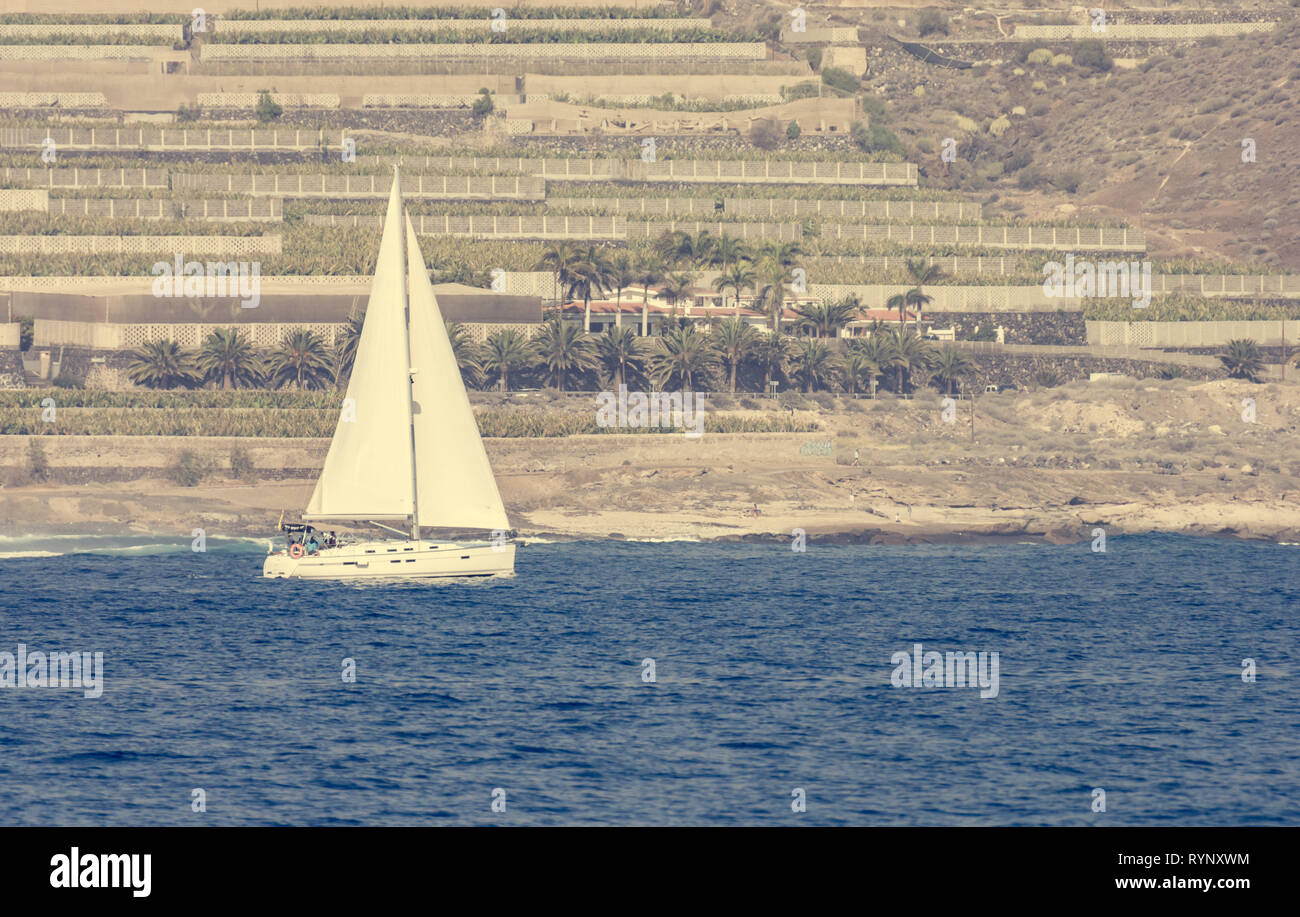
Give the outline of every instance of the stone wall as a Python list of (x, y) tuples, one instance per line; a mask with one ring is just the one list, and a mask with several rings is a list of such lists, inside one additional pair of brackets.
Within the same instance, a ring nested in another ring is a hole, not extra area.
[(978, 328), (1004, 328), (1006, 343), (1045, 345), (1075, 345), (1086, 346), (1088, 342), (1083, 313), (1079, 311), (1040, 312), (978, 312), (972, 311), (948, 312), (925, 309), (923, 313), (923, 323), (933, 329), (955, 328), (957, 340), (970, 340)]
[[(1082, 311), (1083, 303), (1079, 298), (1045, 297), (1040, 286), (948, 285), (926, 285), (924, 293), (932, 298), (932, 302), (921, 311), (926, 321), (932, 312), (1033, 312)], [(809, 282), (808, 294), (826, 302), (839, 301), (850, 295), (856, 296), (866, 308), (882, 308), (889, 298), (913, 288), (911, 284), (823, 284)]]
[[(1014, 385), (1020, 388), (1030, 388), (1039, 385), (1045, 375), (1055, 376), (1061, 382), (1087, 380), (1091, 373), (1109, 372), (1118, 373), (1137, 378), (1158, 378), (1162, 370), (1171, 366), (1168, 362), (1116, 357), (1098, 357), (1078, 355), (996, 353), (996, 354), (977, 353), (967, 355), (975, 363), (976, 369), (972, 377), (978, 389), (992, 383), (1002, 387)], [(1226, 378), (1226, 371), (1204, 367), (1190, 367), (1183, 370), (1188, 377), (1202, 379)]]

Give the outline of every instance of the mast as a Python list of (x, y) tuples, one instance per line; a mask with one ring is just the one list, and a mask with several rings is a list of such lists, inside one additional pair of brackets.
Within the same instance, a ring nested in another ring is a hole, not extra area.
[(400, 236), (402, 273), (403, 319), (403, 330), (405, 343), (408, 381), (408, 417), (410, 425), (410, 456), (412, 511), (410, 518), (412, 540), (419, 541), (420, 534), (416, 449), (415, 409), (413, 392), (414, 384), (414, 370), (411, 366), (409, 271), (404, 202), (401, 198), (399, 165), (394, 165), (394, 180), (401, 205), (398, 216), (400, 224), (397, 230)]

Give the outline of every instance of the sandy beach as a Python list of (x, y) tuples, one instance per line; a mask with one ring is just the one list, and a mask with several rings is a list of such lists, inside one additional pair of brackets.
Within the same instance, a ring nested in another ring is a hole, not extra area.
[[(980, 397), (972, 440), (969, 403), (960, 403), (946, 422), (938, 397), (854, 403), (841, 410), (800, 412), (818, 424), (817, 432), (794, 434), (716, 434), (692, 440), (677, 433), (490, 439), (487, 446), (511, 520), (521, 538), (787, 540), (801, 528), (809, 540), (891, 543), (993, 538), (1071, 542), (1090, 539), (1098, 526), (1110, 534), (1159, 531), (1300, 542), (1300, 384), (1156, 382), (1127, 381)], [(12, 473), (0, 493), (0, 534), (149, 532), (182, 536), (201, 526), (209, 535), (270, 536), (282, 510), (293, 520), (311, 492), (328, 440), (62, 436), (42, 438), (52, 471), (47, 483), (25, 482)], [(252, 480), (232, 480), (217, 470), (196, 487), (179, 486), (162, 472), (182, 447), (209, 456), (216, 469), (235, 442), (245, 447), (259, 470)], [(5, 469), (22, 468), (29, 438), (3, 437), (0, 452)], [(1244, 398), (1255, 398), (1255, 422), (1242, 420)]]

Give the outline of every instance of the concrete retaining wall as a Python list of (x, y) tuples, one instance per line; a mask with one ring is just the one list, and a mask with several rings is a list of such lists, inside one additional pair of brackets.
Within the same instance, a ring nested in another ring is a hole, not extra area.
[(834, 44), (838, 43), (851, 44), (858, 43), (858, 29), (849, 27), (828, 27), (830, 28), (808, 29), (801, 31), (795, 31), (791, 29), (781, 29), (780, 40), (782, 44), (815, 43)]
[(172, 46), (132, 45), (9, 44), (0, 46), (0, 61), (114, 60), (151, 60), (170, 57), (174, 54)]
[(1151, 347), (1225, 346), (1232, 339), (1250, 339), (1259, 344), (1281, 344), (1284, 325), (1287, 344), (1300, 344), (1300, 321), (1205, 321), (1129, 322), (1087, 321), (1088, 344), (1098, 346)]
[[(841, 162), (814, 162), (779, 160), (694, 160), (674, 159), (652, 162), (642, 160), (557, 158), (552, 159), (443, 157), (403, 157), (407, 166), (453, 171), (528, 174), (555, 180), (602, 181), (607, 180), (757, 184), (764, 183), (916, 186), (918, 173), (915, 163)], [(364, 157), (367, 162), (391, 163), (397, 160), (392, 156)]]
[(208, 254), (232, 257), (266, 254), (279, 254), (281, 250), (281, 236), (99, 236), (42, 235), (38, 236), (0, 236), (0, 253), (18, 255), (102, 254)]
[(874, 201), (729, 198), (724, 201), (725, 212), (754, 217), (801, 218), (844, 218), (874, 220), (981, 220), (983, 207), (977, 203), (937, 201)]
[(950, 245), (1031, 250), (1144, 252), (1145, 248), (1144, 232), (1136, 229), (1118, 228), (999, 226), (955, 226), (888, 224), (842, 224), (830, 223), (821, 225), (820, 234), (822, 238), (868, 242), (895, 242), (903, 244)]
[[(297, 108), (301, 107), (335, 109), (340, 108), (340, 97), (336, 94), (318, 94), (270, 92), (273, 101), (285, 108)], [(243, 93), (218, 92), (197, 94), (197, 101), (200, 106), (206, 108), (231, 108), (235, 109), (254, 108), (260, 99), (260, 93)]]
[[(331, 197), (385, 198), (390, 194), (392, 179), (387, 175), (282, 174), (236, 174), (176, 173), (171, 176), (173, 188), (258, 195), (263, 194), (285, 197)], [(545, 181), (539, 178), (512, 175), (502, 176), (465, 176), (413, 175), (408, 173), (402, 176), (403, 195), (414, 198), (437, 199), (491, 199), (540, 200), (545, 197)]]
[(65, 109), (106, 108), (108, 104), (106, 96), (100, 92), (0, 92), (0, 109), (11, 109), (57, 107)]
[(398, 60), (434, 60), (457, 59), (486, 60), (514, 59), (525, 60), (651, 60), (667, 62), (702, 60), (762, 61), (768, 58), (767, 45), (759, 42), (641, 43), (481, 43), (414, 44), (362, 44), (358, 43), (280, 44), (204, 44), (200, 53), (201, 62), (250, 61), (264, 60), (285, 61)]
[(628, 222), (626, 238), (631, 239), (654, 239), (666, 232), (684, 231), (693, 235), (705, 230), (715, 236), (725, 235), (744, 240), (769, 241), (797, 241), (803, 238), (802, 225), (795, 223), (736, 222), (731, 223), (715, 222), (663, 221), (659, 222)]
[(1300, 275), (1212, 275), (1190, 274), (1167, 274), (1152, 276), (1153, 293), (1187, 293), (1208, 296), (1243, 296), (1260, 295), (1290, 297), (1300, 297)]
[(1152, 41), (1176, 39), (1194, 39), (1215, 36), (1231, 36), (1274, 31), (1278, 22), (1223, 22), (1216, 23), (1132, 24), (1108, 24), (1102, 31), (1094, 31), (1091, 25), (1016, 25), (1013, 35), (1013, 40), (1072, 40), (1095, 39), (1122, 41)]
[(163, 189), (169, 188), (169, 172), (159, 169), (98, 169), (68, 168), (9, 168), (0, 168), (0, 180), (8, 184), (20, 184), (50, 188), (115, 187), (129, 187)]
[(2, 189), (0, 193), (0, 212), (41, 211), (47, 211), (49, 206), (49, 195), (47, 190), (30, 190)]
[(228, 222), (239, 221), (279, 221), (283, 220), (282, 199), (221, 200), (173, 200), (169, 199), (53, 198), (48, 201), (48, 213), (65, 216), (149, 219), (191, 219)]
[[(40, 150), (48, 137), (61, 149), (200, 150), (306, 150), (340, 146), (347, 132), (282, 129), (260, 129), (112, 128), (0, 128), (0, 148)], [(255, 105), (256, 93), (250, 95)]]
[[(495, 19), (485, 17), (476, 19), (378, 19), (328, 20), (318, 19), (300, 20), (222, 20), (216, 24), (215, 33), (222, 35), (262, 35), (279, 32), (302, 34), (357, 33), (374, 30), (437, 33), (492, 34)], [(709, 29), (713, 26), (708, 18), (544, 19), (511, 18), (507, 9), (505, 35), (515, 30), (536, 31), (540, 30), (555, 31), (614, 33), (637, 30), (669, 31), (688, 28)]]
[[(125, 36), (140, 40), (142, 44), (148, 42), (156, 44), (184, 41), (183, 26), (167, 24), (74, 23), (70, 24), (0, 24), (0, 38), (24, 38), (38, 40), (65, 35)], [(43, 4), (37, 3), (34, 12), (43, 12)]]

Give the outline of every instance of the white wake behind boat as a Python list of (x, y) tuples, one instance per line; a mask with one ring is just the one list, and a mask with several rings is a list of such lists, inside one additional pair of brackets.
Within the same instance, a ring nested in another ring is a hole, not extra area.
[[(516, 545), (507, 538), (509, 523), (414, 232), (401, 200), (399, 173), (395, 172), (371, 291), (343, 408), (321, 474), (302, 518), (304, 522), (370, 522), (401, 535), (388, 522), (405, 523), (410, 538), (317, 545), (298, 540), (266, 557), (263, 576), (342, 579), (477, 576), (513, 573)], [(421, 537), (421, 526), (485, 531), (482, 540), (438, 541)], [(288, 529), (305, 533), (311, 526), (299, 525)]]

